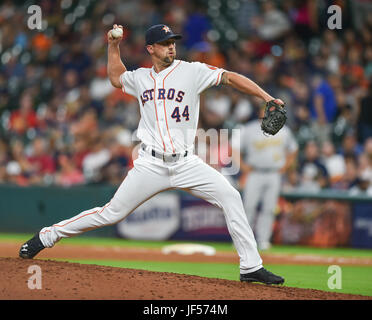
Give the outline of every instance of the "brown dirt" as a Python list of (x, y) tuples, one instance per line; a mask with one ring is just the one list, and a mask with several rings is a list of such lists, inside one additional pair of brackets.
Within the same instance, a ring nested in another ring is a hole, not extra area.
[[(103, 300), (117, 299), (122, 300), (268, 300), (293, 300), (324, 299), (328, 300), (371, 299), (370, 297), (280, 286), (269, 286), (258, 284), (241, 283), (237, 281), (205, 278), (194, 276), (119, 268), (35, 259), (31, 260), (24, 260), (17, 257), (20, 244), (16, 243), (0, 243), (0, 261), (0, 299), (21, 300), (47, 299), (72, 300), (96, 299)], [(201, 255), (182, 256), (177, 254), (163, 255), (160, 250), (150, 249), (138, 249), (119, 247), (91, 247), (59, 244), (53, 248), (42, 251), (37, 258), (121, 259), (119, 260), (172, 261), (225, 262), (238, 263), (237, 254), (229, 253), (221, 253), (212, 257)], [(29, 290), (28, 285), (28, 280), (31, 275), (27, 272), (30, 265), (38, 265), (42, 271), (42, 289)], [(348, 261), (348, 263), (365, 265), (372, 262), (365, 259), (361, 261)], [(324, 261), (313, 259), (317, 263), (331, 264), (328, 260)], [(275, 257), (270, 263), (279, 263), (279, 257)], [(264, 263), (269, 263), (269, 257), (263, 257)], [(307, 263), (299, 258), (296, 263)]]
[[(152, 272), (132, 269), (128, 269), (45, 260), (25, 260), (18, 258), (0, 258), (0, 299), (14, 299), (23, 300), (36, 299), (40, 300), (44, 299), (79, 300), (90, 299), (109, 300), (113, 299), (134, 300), (244, 300), (248, 299), (255, 300), (277, 299), (281, 300), (292, 299), (327, 299), (369, 299), (362, 296), (327, 292), (316, 290), (294, 288), (279, 286), (268, 286), (256, 284), (241, 283), (237, 281), (233, 281), (159, 272)], [(30, 265), (38, 265), (42, 271), (42, 288), (32, 290), (28, 289), (28, 279), (31, 275), (27, 272)]]

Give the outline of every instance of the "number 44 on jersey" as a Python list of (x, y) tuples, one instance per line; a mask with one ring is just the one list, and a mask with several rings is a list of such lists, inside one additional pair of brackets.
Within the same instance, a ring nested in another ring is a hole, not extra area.
[[(176, 122), (181, 122), (181, 119), (180, 108), (178, 105), (174, 110), (171, 115), (172, 118), (176, 120)], [(186, 105), (182, 113), (182, 117), (183, 117), (185, 121), (189, 121), (189, 107), (190, 106)]]

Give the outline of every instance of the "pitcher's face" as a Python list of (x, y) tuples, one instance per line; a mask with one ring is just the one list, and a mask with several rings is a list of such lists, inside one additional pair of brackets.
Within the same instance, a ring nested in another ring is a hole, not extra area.
[(176, 47), (175, 40), (173, 39), (168, 39), (168, 40), (150, 45), (147, 46), (147, 49), (151, 56), (160, 61), (168, 65), (172, 64), (176, 56)]

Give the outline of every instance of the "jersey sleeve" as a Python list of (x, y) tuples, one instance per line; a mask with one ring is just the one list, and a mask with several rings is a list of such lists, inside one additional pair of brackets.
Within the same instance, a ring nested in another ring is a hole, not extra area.
[(197, 90), (198, 94), (202, 93), (205, 90), (213, 86), (218, 86), (220, 83), (222, 75), (225, 70), (221, 68), (214, 67), (204, 63), (197, 62), (193, 62), (194, 65), (196, 69), (196, 79), (195, 79), (197, 86)]
[(126, 93), (135, 97), (137, 97), (136, 87), (135, 78), (135, 71), (126, 71), (120, 75), (120, 82), (122, 87), (122, 91), (125, 93)]

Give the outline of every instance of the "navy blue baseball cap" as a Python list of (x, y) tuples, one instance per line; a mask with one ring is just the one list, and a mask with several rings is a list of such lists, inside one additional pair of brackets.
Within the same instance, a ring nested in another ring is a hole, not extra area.
[(173, 31), (167, 26), (163, 24), (158, 24), (160, 25), (155, 25), (151, 27), (147, 30), (145, 35), (146, 45), (152, 45), (152, 44), (161, 42), (172, 38), (177, 39), (181, 39), (183, 35), (173, 33)]

